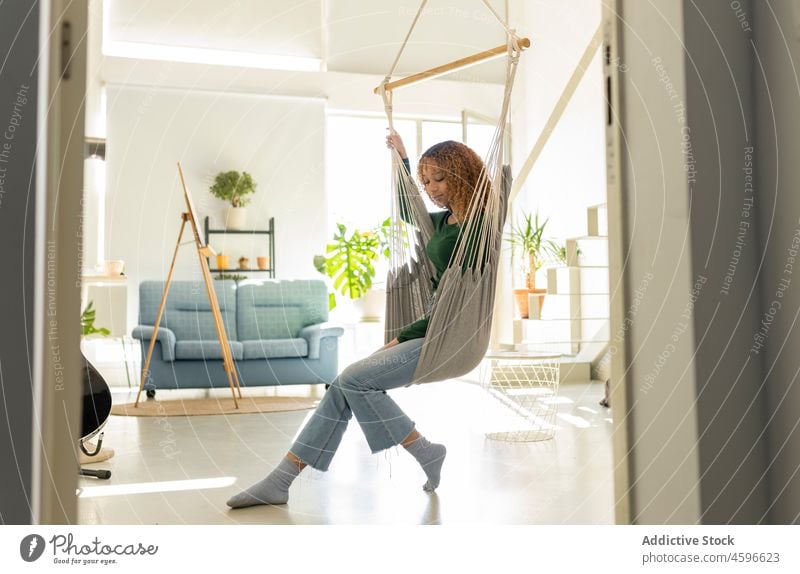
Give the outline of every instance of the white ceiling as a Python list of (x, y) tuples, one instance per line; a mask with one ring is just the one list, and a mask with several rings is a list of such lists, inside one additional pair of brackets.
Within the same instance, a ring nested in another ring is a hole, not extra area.
[(203, 48), (209, 48), (280, 55), (320, 57), (322, 47), (320, 31), (323, 0), (245, 0), (231, 1), (197, 0), (166, 0), (143, 2), (139, 0), (107, 0), (104, 7), (107, 20), (106, 38), (115, 41), (140, 42)]
[[(240, 0), (228, 2), (213, 0), (165, 0), (145, 2), (138, 0), (107, 0), (104, 8), (107, 18), (106, 38), (117, 41), (140, 42), (274, 54), (322, 58), (330, 71), (384, 75), (389, 69), (419, 7), (419, 0)], [(416, 72), (504, 43), (506, 33), (480, 0), (429, 0), (399, 64), (396, 76)], [(502, 82), (503, 63), (493, 62), (466, 70), (450, 78), (478, 82)], [(502, 17), (506, 14), (506, 0), (491, 0), (491, 4)]]
[[(384, 75), (388, 72), (409, 29), (420, 4), (419, 0), (329, 0), (327, 4), (327, 67), (332, 70)], [(506, 33), (480, 0), (429, 0), (427, 5), (412, 34), (400, 60), (396, 75), (405, 75), (424, 70), (505, 43)], [(503, 64), (483, 64), (461, 74), (465, 77), (477, 81), (502, 82)], [(504, 0), (493, 0), (492, 4), (501, 15), (505, 14)]]

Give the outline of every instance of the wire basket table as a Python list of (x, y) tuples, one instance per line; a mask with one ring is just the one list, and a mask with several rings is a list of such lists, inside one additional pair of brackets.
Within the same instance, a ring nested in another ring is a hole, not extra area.
[(532, 442), (552, 439), (556, 430), (555, 418), (557, 410), (557, 401), (561, 355), (548, 354), (493, 353), (485, 356), (481, 369), (481, 384), (484, 389), (510, 411), (506, 430), (485, 433), (488, 438), (496, 440), (514, 442)]

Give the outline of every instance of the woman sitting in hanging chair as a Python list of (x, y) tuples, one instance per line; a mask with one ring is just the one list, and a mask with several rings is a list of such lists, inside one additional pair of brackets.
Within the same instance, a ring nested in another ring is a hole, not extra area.
[[(403, 328), (396, 338), (371, 355), (350, 365), (335, 379), (287, 454), (267, 477), (227, 501), (228, 507), (239, 508), (262, 504), (283, 504), (288, 501), (290, 485), (306, 465), (326, 472), (353, 415), (362, 429), (373, 454), (400, 444), (419, 462), (427, 478), (423, 488), (431, 493), (439, 486), (441, 469), (446, 455), (446, 446), (430, 442), (418, 432), (413, 422), (385, 391), (407, 386), (412, 382), (429, 321), (427, 316)], [(470, 201), (484, 170), (483, 161), (472, 149), (458, 142), (446, 141), (435, 145), (426, 151), (419, 160), (418, 178), (433, 203), (446, 210), (430, 213), (434, 231), (425, 248), (435, 271), (431, 281), (435, 290), (459, 241), (459, 231), (467, 216)], [(387, 146), (398, 151), (408, 172), (409, 166), (406, 151), (399, 135), (393, 133), (387, 137)]]

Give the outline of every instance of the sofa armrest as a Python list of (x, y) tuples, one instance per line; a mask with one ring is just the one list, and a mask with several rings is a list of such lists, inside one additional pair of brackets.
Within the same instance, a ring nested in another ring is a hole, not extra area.
[(344, 333), (344, 329), (331, 323), (319, 323), (303, 327), (300, 331), (298, 337), (306, 339), (308, 346), (308, 359), (319, 359), (320, 355), (320, 347), (322, 339), (328, 337), (341, 337)]
[[(159, 326), (157, 336), (157, 341), (161, 343), (162, 347), (162, 354), (164, 361), (175, 361), (175, 355), (176, 337), (173, 331), (163, 326)], [(148, 341), (152, 339), (154, 326), (144, 325), (140, 325), (135, 327), (132, 333), (132, 338)]]

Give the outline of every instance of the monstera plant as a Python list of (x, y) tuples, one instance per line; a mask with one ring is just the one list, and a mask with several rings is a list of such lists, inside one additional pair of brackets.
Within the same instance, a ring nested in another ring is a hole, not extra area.
[[(371, 230), (362, 232), (358, 230), (349, 232), (344, 224), (338, 223), (332, 242), (328, 243), (325, 255), (314, 256), (314, 265), (317, 270), (331, 278), (334, 291), (354, 300), (364, 297), (371, 288), (376, 274), (375, 264), (381, 256), (388, 257), (388, 249), (386, 239), (389, 222), (389, 218), (379, 226)], [(330, 293), (329, 306), (332, 310), (336, 305), (335, 293)]]

